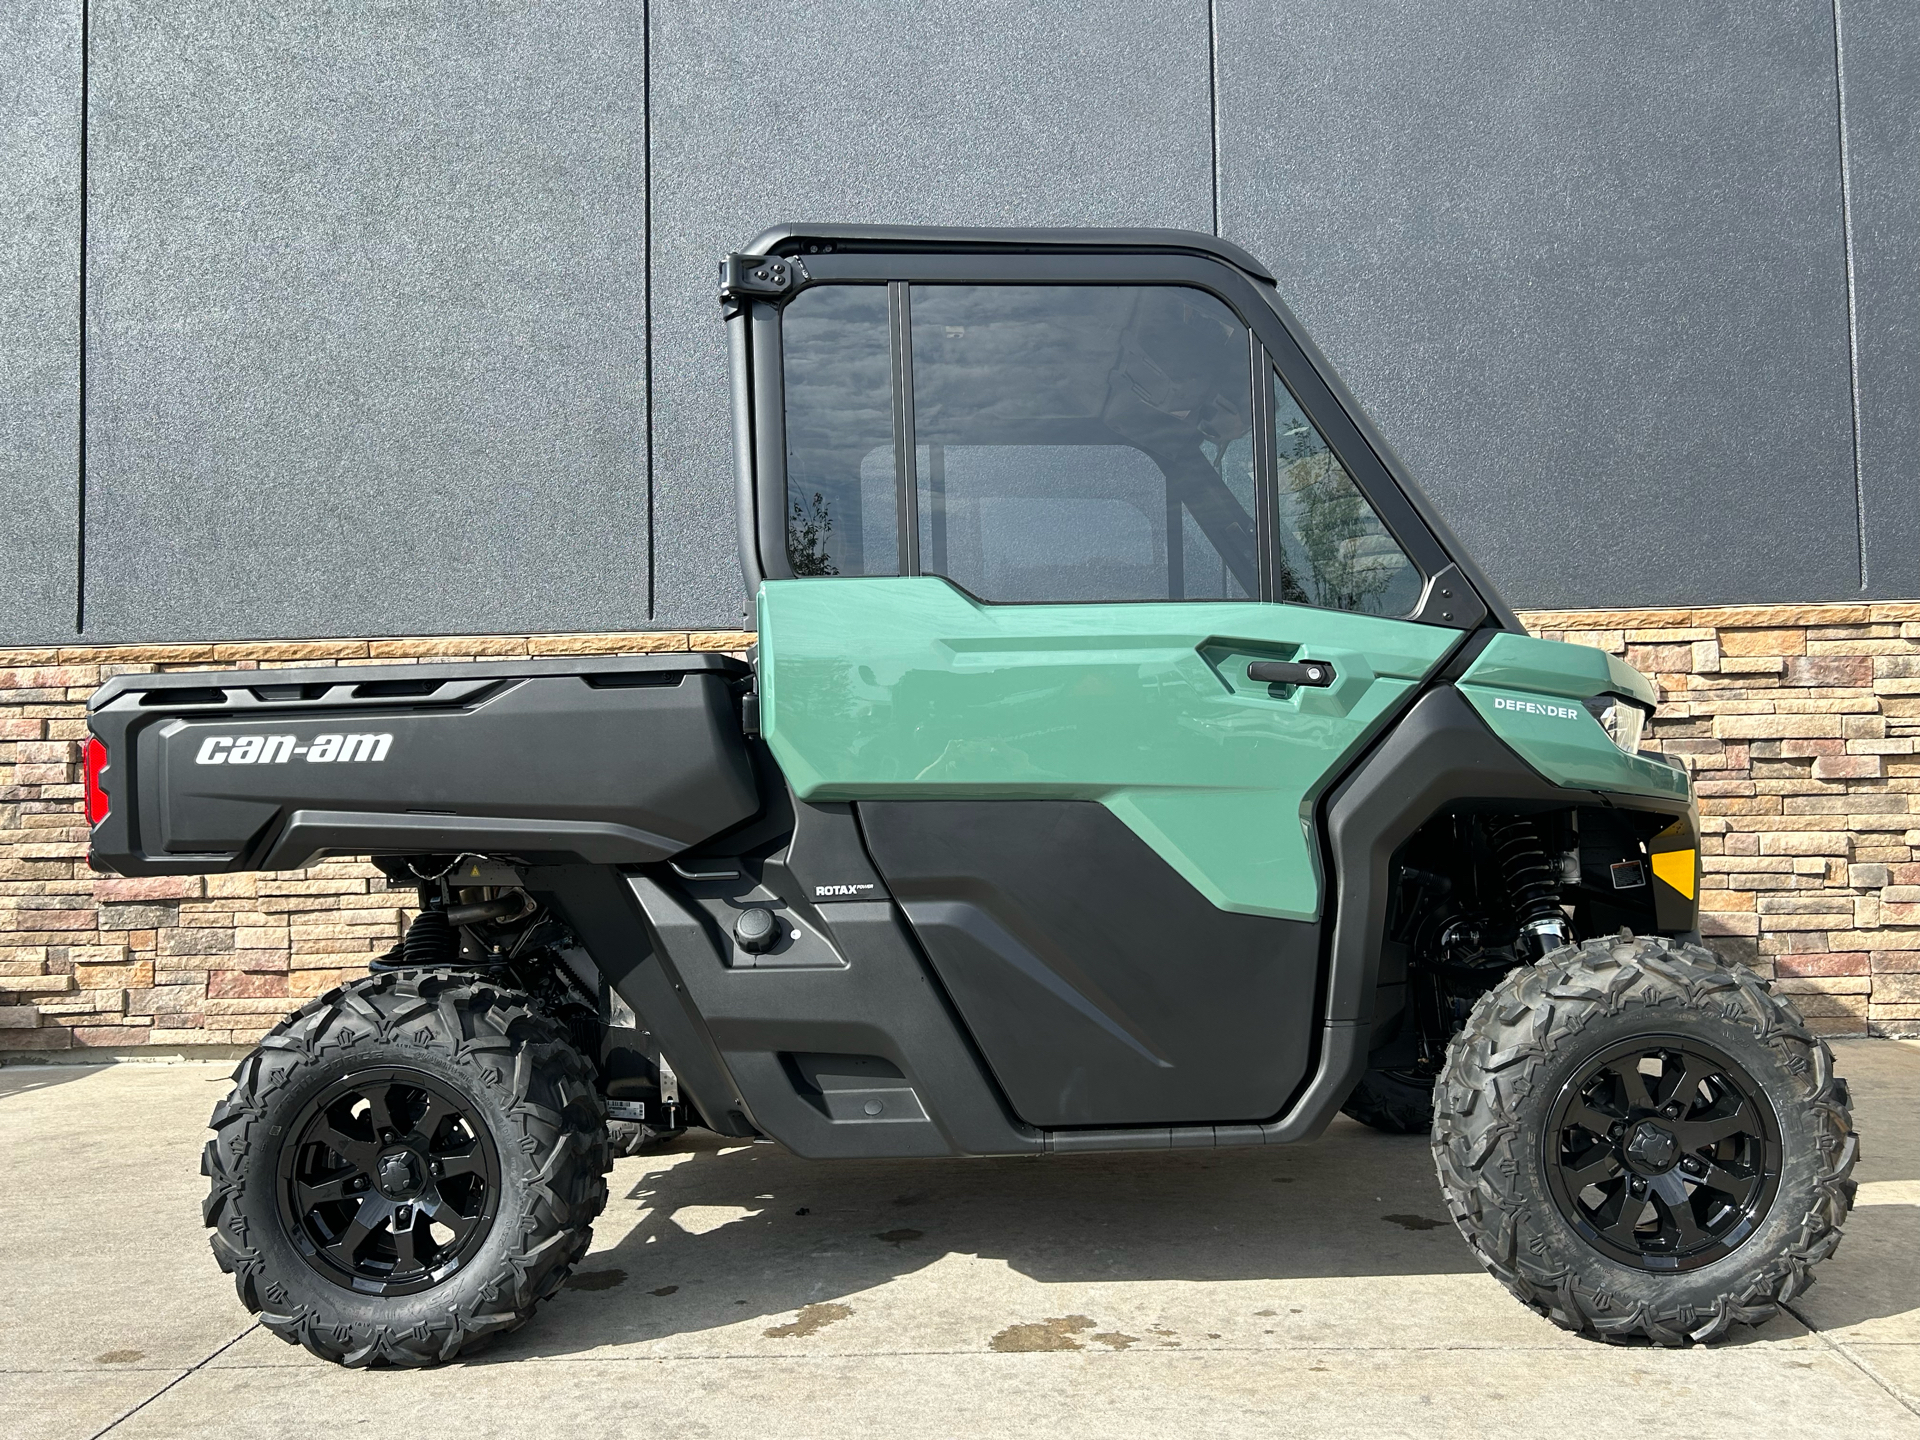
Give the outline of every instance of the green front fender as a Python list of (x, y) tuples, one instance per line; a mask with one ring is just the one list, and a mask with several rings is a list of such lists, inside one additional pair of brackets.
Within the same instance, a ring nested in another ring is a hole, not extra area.
[(1549, 781), (1571, 788), (1684, 800), (1691, 794), (1686, 773), (1655, 758), (1623, 752), (1581, 702), (1598, 695), (1620, 694), (1652, 706), (1659, 698), (1652, 682), (1624, 662), (1593, 647), (1502, 632), (1487, 645), (1458, 683), (1458, 689), (1495, 733)]

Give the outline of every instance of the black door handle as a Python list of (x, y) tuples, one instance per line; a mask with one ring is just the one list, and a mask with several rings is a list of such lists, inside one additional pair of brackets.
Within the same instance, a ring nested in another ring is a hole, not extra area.
[(1250, 680), (1272, 684), (1326, 688), (1331, 686), (1337, 678), (1334, 667), (1326, 662), (1308, 661), (1304, 662), (1257, 661), (1249, 664), (1247, 673)]

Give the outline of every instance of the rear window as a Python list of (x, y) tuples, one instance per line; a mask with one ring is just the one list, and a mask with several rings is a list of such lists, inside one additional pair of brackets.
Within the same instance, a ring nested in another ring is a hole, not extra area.
[(883, 286), (832, 286), (803, 290), (786, 309), (782, 329), (786, 435), (788, 558), (796, 576), (891, 575), (900, 574), (887, 290)]

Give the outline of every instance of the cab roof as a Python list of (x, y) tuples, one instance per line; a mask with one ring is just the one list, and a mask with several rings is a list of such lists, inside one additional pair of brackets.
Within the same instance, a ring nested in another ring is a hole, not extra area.
[(867, 252), (897, 252), (919, 250), (1019, 253), (1040, 251), (1185, 253), (1221, 260), (1270, 288), (1277, 283), (1270, 270), (1242, 247), (1207, 233), (1181, 229), (1068, 227), (1016, 228), (791, 223), (770, 228), (754, 239), (742, 253), (757, 255), (819, 253), (826, 249)]

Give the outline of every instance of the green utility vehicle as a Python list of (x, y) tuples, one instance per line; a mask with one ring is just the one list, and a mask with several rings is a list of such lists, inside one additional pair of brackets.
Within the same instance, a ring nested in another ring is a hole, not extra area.
[(1698, 820), (1686, 773), (1639, 746), (1656, 690), (1603, 651), (1530, 639), (1312, 347), (1259, 262), (1233, 245), (1184, 231), (1022, 231), (785, 226), (723, 261), (744, 577), (759, 610), (755, 657), (694, 655), (116, 677), (93, 698), (87, 768), (94, 865), (128, 875), (298, 868), (323, 855), (367, 855), (420, 905), (403, 941), (362, 979), (309, 1002), (241, 1063), (204, 1155), (214, 1253), (269, 1329), (342, 1363), (432, 1364), (526, 1321), (586, 1250), (612, 1158), (693, 1124), (815, 1157), (952, 1157), (1270, 1145), (1315, 1139), (1340, 1109), (1380, 1130), (1429, 1133), (1449, 1211), (1482, 1263), (1524, 1302), (1568, 1329), (1674, 1345), (1771, 1317), (1839, 1241), (1855, 1154), (1847, 1094), (1826, 1048), (1758, 976), (1700, 946)]

